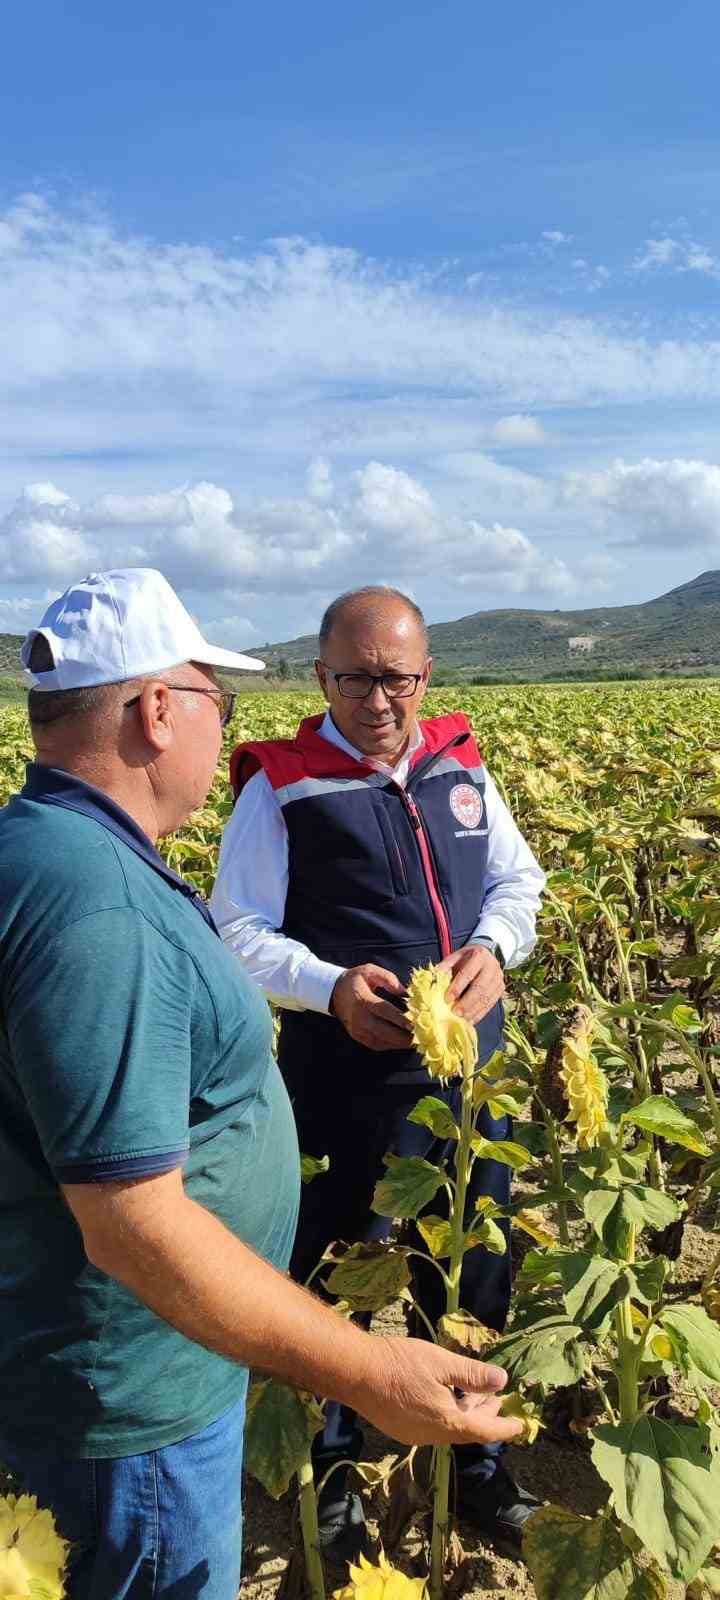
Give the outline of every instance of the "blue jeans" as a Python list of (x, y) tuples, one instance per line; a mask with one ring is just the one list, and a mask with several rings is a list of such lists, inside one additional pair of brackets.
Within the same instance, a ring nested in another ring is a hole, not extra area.
[(245, 1398), (195, 1436), (146, 1454), (109, 1459), (52, 1458), (0, 1438), (0, 1459), (22, 1482), (22, 1488), (36, 1495), (40, 1506), (52, 1509), (59, 1530), (72, 1544), (68, 1576), (68, 1600), (236, 1600), (240, 1579), (242, 1544), (241, 1479)]

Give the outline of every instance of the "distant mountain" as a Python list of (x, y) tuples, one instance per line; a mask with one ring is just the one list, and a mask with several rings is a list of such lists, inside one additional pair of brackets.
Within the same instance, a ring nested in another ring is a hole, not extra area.
[[(675, 673), (720, 670), (720, 570), (710, 571), (656, 599), (636, 605), (567, 611), (516, 609), (478, 611), (451, 622), (430, 625), (431, 646), (437, 669), (464, 677), (483, 672), (512, 677), (540, 677), (557, 672), (647, 670)], [(309, 635), (258, 649), (271, 668), (285, 661), (291, 676), (308, 667), (318, 653), (317, 635)]]
[[(430, 625), (431, 648), (439, 675), (445, 672), (462, 679), (484, 674), (512, 678), (647, 670), (652, 673), (720, 672), (720, 570), (709, 571), (657, 598), (637, 605), (568, 611), (511, 609), (478, 611), (454, 621)], [(286, 642), (258, 647), (272, 673), (295, 677), (308, 671), (318, 652), (317, 635), (307, 635)], [(0, 633), (0, 676), (20, 679), (20, 636)], [(255, 679), (252, 686), (260, 687), (263, 681)]]

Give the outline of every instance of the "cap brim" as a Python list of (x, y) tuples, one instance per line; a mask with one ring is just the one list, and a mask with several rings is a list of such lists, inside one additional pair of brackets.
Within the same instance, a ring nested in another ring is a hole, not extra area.
[(262, 660), (227, 650), (220, 647), (204, 646), (201, 654), (194, 655), (193, 659), (201, 665), (223, 668), (227, 670), (254, 671), (264, 670), (266, 664)]

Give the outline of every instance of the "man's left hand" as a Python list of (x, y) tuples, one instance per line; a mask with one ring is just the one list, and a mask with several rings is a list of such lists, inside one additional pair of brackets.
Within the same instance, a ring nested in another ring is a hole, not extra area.
[(469, 945), (444, 958), (439, 966), (452, 970), (453, 976), (447, 995), (448, 1001), (459, 1014), (472, 1024), (477, 1024), (506, 993), (502, 967), (493, 954), (485, 947)]

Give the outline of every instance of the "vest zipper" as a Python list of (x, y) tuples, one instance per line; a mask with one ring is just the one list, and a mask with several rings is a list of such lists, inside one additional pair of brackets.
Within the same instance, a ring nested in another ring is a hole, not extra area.
[(442, 958), (452, 953), (452, 942), (447, 914), (443, 903), (432, 857), (421, 814), (412, 797), (401, 786), (397, 785), (405, 809), (409, 817), (416, 835), (425, 880), (438, 932)]

